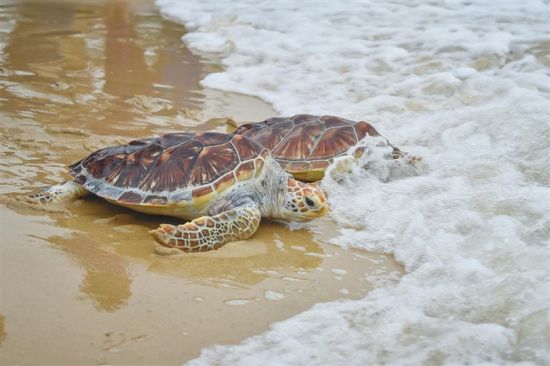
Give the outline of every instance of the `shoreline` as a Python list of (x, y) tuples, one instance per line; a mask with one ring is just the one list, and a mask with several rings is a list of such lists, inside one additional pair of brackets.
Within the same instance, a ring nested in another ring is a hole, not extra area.
[(550, 361), (548, 329), (549, 294), (548, 201), (548, 72), (550, 43), (540, 36), (547, 28), (547, 8), (543, 1), (497, 6), (491, 2), (425, 4), (421, 1), (349, 2), (346, 7), (305, 3), (254, 4), (224, 0), (211, 3), (188, 1), (183, 7), (175, 0), (156, 0), (163, 14), (191, 26), (183, 41), (196, 51), (219, 52), (226, 67), (222, 73), (207, 76), (202, 84), (263, 97), (286, 115), (307, 112), (338, 115), (354, 120), (375, 118), (374, 125), (405, 151), (422, 156), (432, 169), (425, 175), (382, 183), (362, 169), (377, 159), (363, 155), (341, 179), (322, 181), (331, 203), (331, 218), (339, 224), (338, 245), (393, 254), (408, 270), (395, 285), (381, 288), (356, 301), (324, 303), (272, 327), (269, 331), (236, 345), (206, 348), (190, 365), (268, 363), (275, 359), (282, 364), (446, 364), (512, 363), (546, 364)]
[(0, 162), (1, 269), (0, 328), (0, 363), (97, 363), (179, 364), (197, 356), (202, 348), (217, 344), (234, 344), (267, 330), (272, 323), (291, 317), (322, 301), (362, 298), (372, 288), (394, 283), (403, 269), (390, 256), (329, 245), (327, 236), (317, 228), (332, 225), (330, 219), (293, 231), (286, 226), (266, 220), (251, 240), (231, 243), (216, 251), (189, 255), (163, 256), (155, 254), (153, 241), (147, 233), (165, 218), (141, 215), (92, 197), (42, 209), (22, 204), (19, 196), (67, 178), (66, 166), (99, 148), (173, 130), (227, 130), (227, 117), (240, 122), (262, 120), (275, 114), (271, 106), (254, 97), (203, 88), (199, 82), (215, 66), (185, 49), (179, 38), (184, 27), (162, 19), (148, 1), (127, 3), (56, 1), (49, 3), (22, 3), (5, 10), (16, 19), (12, 31), (0, 35), (6, 44), (0, 66), (6, 80), (0, 83), (0, 150), (6, 158)]

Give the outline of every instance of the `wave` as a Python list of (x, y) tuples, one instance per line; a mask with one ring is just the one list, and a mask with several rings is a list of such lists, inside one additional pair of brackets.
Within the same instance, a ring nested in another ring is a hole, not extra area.
[(550, 177), (547, 166), (549, 147), (550, 39), (547, 35), (548, 6), (539, 1), (494, 3), (490, 1), (411, 2), (407, 1), (286, 2), (158, 0), (162, 14), (185, 24), (189, 32), (182, 39), (192, 50), (219, 58), (226, 69), (206, 77), (202, 83), (209, 87), (259, 96), (269, 102), (283, 115), (300, 113), (333, 114), (348, 118), (368, 120), (404, 151), (423, 156), (430, 170), (421, 175), (403, 174), (395, 179), (381, 179), (372, 165), (380, 162), (371, 154), (348, 164), (345, 170), (334, 168), (321, 183), (329, 195), (333, 219), (341, 225), (334, 244), (392, 253), (407, 271), (395, 286), (378, 288), (363, 299), (317, 304), (312, 309), (272, 326), (270, 330), (234, 346), (216, 346), (205, 349), (190, 365), (235, 364), (297, 365), (306, 364), (379, 364), (550, 363), (549, 295)]

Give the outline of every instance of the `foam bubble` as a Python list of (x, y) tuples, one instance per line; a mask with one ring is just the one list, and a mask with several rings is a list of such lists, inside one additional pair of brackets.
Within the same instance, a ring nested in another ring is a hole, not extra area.
[(365, 298), (316, 305), (312, 309), (272, 326), (271, 330), (235, 346), (207, 347), (192, 364), (267, 364), (289, 365), (314, 364), (480, 364), (549, 363), (548, 308), (550, 213), (549, 137), (550, 50), (547, 32), (548, 7), (543, 1), (513, 2), (473, 2), (347, 1), (345, 8), (337, 2), (316, 2), (188, 1), (184, 6), (174, 0), (159, 0), (161, 12), (186, 24), (190, 32), (182, 39), (197, 52), (216, 52), (226, 69), (210, 75), (202, 82), (210, 87), (260, 96), (284, 115), (300, 113), (329, 114), (369, 120), (395, 144), (412, 155), (422, 156), (428, 168), (420, 172), (384, 158), (384, 149), (373, 148), (361, 160), (343, 159), (334, 165), (321, 185), (328, 191), (332, 218), (341, 225), (334, 244), (392, 253), (408, 271), (399, 282), (385, 281)]
[(276, 291), (266, 290), (264, 294), (264, 296), (267, 300), (274, 301), (279, 301), (285, 298), (285, 295)]
[(249, 303), (249, 300), (245, 299), (228, 299), (230, 300), (225, 300), (223, 303), (230, 306), (240, 306), (245, 305)]

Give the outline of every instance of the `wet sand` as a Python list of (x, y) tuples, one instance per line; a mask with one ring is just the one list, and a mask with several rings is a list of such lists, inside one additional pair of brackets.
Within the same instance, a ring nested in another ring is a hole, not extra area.
[(151, 2), (46, 1), (40, 2), (0, 2), (0, 364), (178, 364), (199, 354), (201, 348), (212, 344), (235, 343), (267, 329), (272, 322), (288, 318), (322, 301), (360, 297), (373, 288), (397, 280), (402, 269), (390, 257), (353, 250), (343, 250), (326, 242), (336, 227), (325, 217), (309, 229), (291, 230), (283, 224), (263, 222), (253, 239), (231, 243), (216, 251), (198, 254), (158, 255), (154, 243), (147, 231), (164, 222), (179, 223), (174, 219), (141, 215), (93, 197), (43, 208), (26, 205), (20, 197), (43, 186), (68, 179), (65, 166), (98, 148), (171, 131), (227, 130), (228, 118), (239, 122), (259, 120), (276, 115), (272, 108), (256, 98), (205, 89), (198, 82), (207, 74), (221, 69), (213, 60), (191, 54), (179, 40), (186, 29), (161, 18)]

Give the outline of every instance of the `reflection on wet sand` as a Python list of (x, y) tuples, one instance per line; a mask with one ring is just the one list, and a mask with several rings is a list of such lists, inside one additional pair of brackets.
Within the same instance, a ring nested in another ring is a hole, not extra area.
[(145, 56), (143, 50), (136, 44), (135, 23), (134, 25), (135, 17), (131, 15), (132, 9), (127, 2), (115, 2), (113, 5), (108, 7), (106, 11), (105, 24), (107, 34), (105, 38), (105, 77), (106, 81), (103, 90), (108, 93), (125, 99), (137, 95), (151, 95), (153, 90), (154, 78), (153, 74), (145, 62)]
[(191, 255), (159, 256), (148, 231), (162, 222), (180, 223), (175, 219), (142, 215), (93, 197), (46, 207), (29, 206), (20, 197), (43, 186), (68, 179), (66, 166), (98, 148), (169, 131), (225, 129), (225, 117), (254, 120), (273, 116), (274, 110), (254, 98), (203, 89), (198, 81), (218, 67), (189, 52), (179, 40), (185, 29), (161, 18), (149, 1), (84, 2), (72, 1), (0, 3), (0, 194), (0, 364), (26, 363), (37, 364), (111, 363), (176, 364), (197, 355), (201, 348), (214, 343), (236, 342), (266, 329), (272, 322), (289, 317), (320, 301), (361, 296), (375, 286), (373, 277), (385, 276), (391, 282), (400, 271), (390, 257), (342, 250), (328, 244), (310, 228), (331, 225), (328, 218), (318, 226), (290, 231), (286, 225), (265, 221), (251, 240), (231, 243), (216, 251)]
[(324, 252), (321, 246), (315, 241), (311, 232), (307, 230), (295, 230), (290, 236), (285, 225), (266, 221), (257, 234), (250, 240), (233, 243), (217, 251), (166, 256), (153, 254), (154, 245), (147, 231), (157, 226), (159, 222), (177, 222), (172, 218), (148, 217), (110, 204), (96, 197), (91, 197), (65, 205), (68, 214), (58, 216), (54, 214), (49, 216), (56, 221), (56, 226), (71, 228), (73, 232), (69, 237), (55, 235), (48, 238), (48, 242), (63, 250), (76, 263), (86, 271), (80, 289), (90, 297), (98, 308), (107, 311), (113, 311), (125, 304), (130, 295), (131, 278), (124, 258), (132, 258), (146, 264), (149, 270), (158, 273), (174, 275), (188, 281), (199, 281), (205, 285), (228, 284), (241, 287), (248, 287), (259, 283), (269, 277), (268, 273), (291, 274), (297, 272), (309, 272), (321, 265)]
[(6, 337), (5, 326), (5, 318), (1, 313), (0, 316), (0, 346), (1, 346)]
[(127, 304), (127, 300), (131, 295), (131, 278), (128, 270), (126, 261), (121, 256), (99, 249), (96, 242), (81, 234), (73, 234), (69, 237), (51, 236), (48, 241), (64, 251), (77, 265), (85, 270), (80, 289), (84, 293), (88, 295), (98, 309), (110, 312), (114, 311)]
[[(158, 122), (163, 127), (185, 129), (185, 124), (176, 126), (174, 117), (184, 122), (187, 116), (200, 108), (204, 98), (199, 92), (199, 81), (212, 67), (199, 62), (199, 58), (181, 46), (180, 38), (182, 31), (180, 26), (162, 20), (148, 11), (135, 15), (136, 2), (107, 2), (101, 7), (71, 3), (23, 3), (15, 7), (9, 7), (17, 21), (5, 42), (2, 70), (6, 75), (0, 95), (5, 110), (17, 110), (22, 116), (39, 118), (50, 127), (65, 126), (86, 128), (86, 132), (108, 136), (117, 135), (143, 137), (143, 127), (151, 128), (150, 123)], [(157, 121), (151, 113), (172, 118), (167, 121)], [(138, 38), (142, 33), (148, 36)]]

